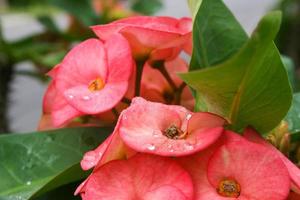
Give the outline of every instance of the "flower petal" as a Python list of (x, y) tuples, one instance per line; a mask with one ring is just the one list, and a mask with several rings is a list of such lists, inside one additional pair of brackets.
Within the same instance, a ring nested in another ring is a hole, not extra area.
[(133, 61), (131, 51), (129, 44), (125, 38), (120, 34), (114, 34), (106, 41), (104, 45), (107, 53), (108, 69), (108, 76), (107, 81), (108, 83), (113, 82), (119, 82), (128, 81), (132, 74), (133, 70)]
[(91, 92), (86, 86), (82, 85), (77, 86), (69, 89), (65, 91), (64, 95), (70, 105), (84, 113), (91, 114), (95, 114), (109, 110), (119, 103), (122, 98), (126, 92), (128, 87), (128, 81), (122, 81), (124, 82), (111, 83), (107, 83), (104, 88), (98, 91)]
[(45, 95), (43, 103), (43, 107), (44, 111), (50, 114), (51, 114), (52, 123), (54, 127), (60, 127), (73, 119), (82, 115), (84, 114), (68, 104), (68, 103), (65, 99), (59, 92), (56, 88), (56, 82), (52, 81), (49, 86)]
[[(141, 98), (135, 98), (131, 106), (124, 111), (120, 123), (120, 136), (127, 145), (138, 152), (142, 152), (151, 153), (164, 156), (181, 156), (191, 154), (205, 148), (214, 142), (221, 136), (223, 129), (220, 124), (216, 122), (216, 126), (212, 127), (212, 123), (208, 123), (204, 117), (211, 114), (205, 114), (201, 120), (203, 120), (203, 126), (201, 121), (198, 122), (198, 129), (188, 132), (186, 138), (182, 139), (172, 139), (165, 136), (165, 130), (174, 125), (184, 133), (186, 130), (186, 124), (191, 113), (184, 108), (179, 106), (170, 106), (158, 103), (149, 102), (144, 100)], [(214, 116), (209, 118), (208, 120), (220, 120)], [(222, 123), (224, 123), (223, 119)], [(209, 124), (209, 126), (205, 125)]]
[(220, 181), (228, 178), (233, 179), (238, 182), (241, 188), (240, 198), (251, 199), (262, 199), (283, 200), (287, 198), (290, 188), (290, 182), (288, 172), (280, 158), (272, 151), (260, 145), (245, 141), (246, 142), (233, 142), (225, 144), (222, 146), (214, 153), (209, 162), (207, 172), (207, 177), (213, 188), (217, 188)]
[(163, 186), (154, 190), (147, 192), (145, 196), (144, 195), (144, 200), (160, 200), (158, 199), (165, 200), (185, 200), (189, 199), (178, 189), (174, 187), (170, 186)]
[(220, 139), (210, 146), (204, 150), (188, 156), (176, 158), (180, 163), (190, 174), (193, 180), (195, 196), (195, 200), (226, 200), (227, 198), (219, 196), (216, 192), (216, 188), (212, 187), (207, 178), (207, 166), (210, 159), (213, 154), (219, 147), (225, 143), (230, 142), (238, 142), (246, 140), (234, 132), (229, 131), (225, 131), (222, 135)]
[(270, 149), (276, 153), (282, 160), (286, 167), (289, 173), (290, 177), (292, 181), (292, 189), (299, 193), (300, 195), (300, 169), (294, 164), (285, 156), (273, 146), (266, 141), (254, 130), (250, 128), (247, 128), (244, 132), (244, 137), (251, 141), (262, 145)]
[[(185, 44), (187, 40), (190, 42), (191, 30), (191, 19), (185, 18), (179, 19), (168, 17), (158, 17), (140, 16), (135, 17), (131, 17), (126, 19), (119, 20), (112, 23), (106, 25), (102, 25), (94, 26), (92, 28), (96, 35), (103, 40), (107, 40), (112, 34), (116, 33), (120, 33), (127, 38), (131, 46), (133, 53), (135, 57), (144, 56), (149, 56), (152, 50), (158, 48), (162, 47), (161, 57), (159, 53), (154, 53), (156, 54), (151, 57), (155, 58), (156, 57), (162, 59), (169, 59), (177, 56), (180, 50)], [(178, 38), (185, 35), (190, 35), (185, 39), (183, 40), (179, 39), (183, 42), (175, 42)], [(163, 46), (167, 45), (167, 47), (163, 47)], [(171, 49), (174, 47), (176, 49)], [(165, 51), (164, 49), (169, 49)], [(178, 49), (175, 51), (173, 50)]]
[[(104, 165), (92, 174), (85, 185), (85, 191), (82, 195), (83, 200), (91, 200), (95, 199), (110, 200), (114, 200), (149, 199), (149, 192), (154, 191), (153, 195), (157, 197), (156, 200), (165, 200), (166, 194), (164, 193), (171, 191), (175, 191), (185, 197), (184, 199), (191, 200), (193, 197), (193, 187), (189, 174), (185, 171), (174, 161), (170, 159), (146, 154), (138, 154), (128, 160), (119, 160), (110, 162)], [(163, 199), (159, 198), (163, 196)]]
[(113, 134), (112, 134), (101, 144), (94, 150), (87, 152), (84, 154), (83, 158), (80, 163), (83, 170), (88, 170), (92, 168), (98, 164), (107, 148), (110, 143), (112, 138), (113, 138)]
[(86, 85), (87, 88), (90, 82), (100, 77), (106, 83), (107, 71), (108, 71), (107, 66), (106, 54), (105, 52), (103, 43), (97, 39), (89, 39), (74, 47), (65, 57), (61, 64), (60, 63), (59, 73), (56, 74), (57, 89), (61, 92), (65, 92), (64, 91), (80, 84)]

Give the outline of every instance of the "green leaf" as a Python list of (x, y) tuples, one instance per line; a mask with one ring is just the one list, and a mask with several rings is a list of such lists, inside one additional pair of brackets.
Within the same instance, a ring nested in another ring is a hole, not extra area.
[(75, 182), (70, 184), (62, 186), (35, 199), (38, 200), (81, 200), (81, 198), (79, 195), (75, 196), (74, 197), (74, 192), (78, 186), (81, 182)]
[[(192, 60), (190, 64), (190, 70), (200, 69), (214, 65), (220, 63), (226, 59), (227, 59), (237, 52), (247, 40), (247, 36), (245, 32), (241, 26), (230, 11), (224, 4), (221, 0), (203, 0), (201, 5), (197, 13), (193, 26), (193, 51)], [(192, 1), (195, 2), (200, 2), (198, 1)]]
[[(239, 23), (235, 18), (231, 12), (221, 0), (205, 0), (201, 1), (193, 0), (189, 0), (190, 7), (193, 8), (196, 16), (193, 26), (193, 47), (194, 47), (189, 69), (190, 71), (203, 68), (209, 67), (220, 63), (227, 59), (236, 53), (249, 38)], [(195, 107), (195, 111), (207, 111), (206, 105), (199, 101), (202, 98), (200, 93), (193, 92), (196, 99)]]
[(293, 96), (292, 106), (291, 107), (285, 119), (288, 123), (289, 130), (291, 134), (294, 134), (300, 132), (300, 93), (295, 93)]
[(132, 0), (130, 1), (132, 10), (133, 10), (140, 13), (147, 15), (151, 15), (158, 11), (163, 5), (161, 1), (161, 0)]
[(188, 1), (188, 5), (193, 18), (193, 20), (196, 16), (198, 10), (202, 2), (202, 0), (186, 0)]
[(181, 74), (182, 78), (201, 95), (200, 101), (207, 106), (207, 111), (212, 112), (225, 117), (231, 123), (234, 130), (239, 130), (248, 125), (252, 125), (259, 131), (264, 133), (274, 128), (282, 119), (286, 115), (291, 103), (291, 89), (288, 80), (287, 74), (281, 61), (280, 55), (273, 41), (280, 26), (281, 12), (271, 12), (263, 18), (250, 39), (237, 54), (223, 63), (213, 67), (191, 72), (185, 74)]
[(1, 176), (0, 187), (0, 199), (7, 200), (26, 200), (42, 194), (50, 190), (60, 186), (86, 177), (87, 173), (80, 169), (79, 163), (82, 158), (83, 153), (94, 148), (106, 138), (111, 129), (105, 128), (94, 128), (81, 128), (63, 129), (44, 132), (40, 132), (25, 134), (13, 134), (0, 136), (0, 172)]

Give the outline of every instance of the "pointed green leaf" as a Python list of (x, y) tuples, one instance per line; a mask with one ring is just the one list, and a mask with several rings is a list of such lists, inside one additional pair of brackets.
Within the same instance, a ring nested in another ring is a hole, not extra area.
[(237, 54), (223, 63), (213, 67), (191, 72), (181, 75), (184, 81), (196, 90), (201, 96), (200, 100), (206, 105), (208, 111), (224, 116), (232, 125), (234, 130), (239, 130), (248, 125), (252, 125), (259, 131), (263, 133), (268, 131), (275, 127), (282, 119), (286, 115), (291, 103), (291, 89), (288, 81), (287, 74), (281, 61), (279, 53), (273, 42), (275, 36), (279, 29), (281, 16), (280, 12), (271, 12), (263, 18), (250, 39)]
[[(227, 59), (239, 50), (246, 41), (248, 37), (243, 29), (239, 23), (235, 18), (231, 12), (221, 0), (203, 0), (201, 5), (197, 13), (193, 26), (193, 51), (192, 60), (190, 64), (190, 70), (193, 70), (208, 67), (219, 63)], [(199, 2), (198, 0), (193, 2)]]
[(84, 178), (87, 174), (80, 169), (79, 163), (82, 158), (83, 153), (94, 148), (106, 138), (111, 129), (103, 128), (74, 128), (70, 129), (63, 129), (51, 131), (25, 134), (12, 134), (0, 136), (0, 200), (26, 200), (60, 186)]

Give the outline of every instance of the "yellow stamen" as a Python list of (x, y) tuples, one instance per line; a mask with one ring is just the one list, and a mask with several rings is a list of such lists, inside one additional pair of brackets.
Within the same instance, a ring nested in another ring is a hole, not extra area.
[(219, 182), (218, 188), (216, 189), (219, 195), (226, 197), (235, 197), (235, 198), (239, 197), (241, 191), (241, 187), (240, 187), (239, 183), (232, 179), (223, 179), (223, 180)]
[(94, 80), (89, 84), (88, 89), (93, 92), (94, 91), (98, 91), (104, 88), (105, 84), (103, 80), (100, 78), (98, 78)]
[(164, 134), (167, 138), (176, 140), (179, 139), (184, 139), (186, 137), (187, 133), (188, 132), (184, 132), (181, 130), (176, 126), (172, 124), (173, 125), (169, 126), (165, 131), (164, 129), (163, 136)]

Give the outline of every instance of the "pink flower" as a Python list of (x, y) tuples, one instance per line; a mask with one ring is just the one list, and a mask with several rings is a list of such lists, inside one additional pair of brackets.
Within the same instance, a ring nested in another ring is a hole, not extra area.
[[(208, 113), (201, 113), (195, 114), (179, 106), (169, 106), (158, 103), (147, 102), (147, 101), (139, 97), (133, 99), (132, 105), (127, 109), (121, 113), (120, 117), (112, 135), (108, 138), (96, 149), (85, 154), (80, 164), (85, 171), (94, 167), (93, 173), (103, 165), (113, 160), (129, 158), (139, 152), (146, 152), (155, 153), (159, 155), (187, 155), (205, 148), (216, 140), (222, 133), (223, 129), (221, 126), (225, 123), (224, 119)], [(183, 126), (180, 126), (186, 130), (189, 125), (189, 133), (187, 134), (185, 139), (170, 139), (164, 135), (158, 135), (163, 133), (151, 126), (154, 125), (162, 124), (171, 125), (175, 125), (179, 123)], [(141, 132), (140, 138), (135, 141), (134, 137), (127, 145), (126, 140), (128, 138), (126, 129), (130, 128), (128, 123), (126, 123), (131, 121), (135, 122), (132, 125), (138, 129), (134, 130), (130, 130), (129, 135), (136, 131), (139, 133), (139, 126), (141, 129), (146, 128), (148, 132)], [(157, 141), (152, 145), (157, 145), (157, 149), (150, 149), (154, 146), (147, 146), (147, 149), (142, 148), (138, 145), (133, 147), (130, 142), (141, 144), (141, 141), (147, 139)], [(76, 189), (75, 195), (86, 190), (86, 183), (92, 175)], [(148, 131), (156, 131), (152, 138), (146, 135), (150, 132)], [(136, 121), (140, 112), (144, 112), (140, 119)], [(142, 123), (146, 120), (154, 122), (149, 124)], [(158, 143), (159, 137), (161, 142), (165, 141), (165, 144)], [(162, 117), (156, 118), (160, 113)], [(163, 145), (167, 145), (164, 149)], [(170, 120), (166, 117), (171, 117)], [(123, 132), (120, 136), (121, 130)], [(139, 112), (135, 112), (136, 109)], [(151, 110), (153, 112), (147, 112)]]
[(188, 65), (182, 58), (178, 57), (171, 61), (165, 62), (165, 67), (166, 71), (170, 76), (174, 84), (173, 88), (166, 79), (158, 69), (151, 67), (147, 62), (144, 67), (142, 76), (141, 87), (141, 96), (146, 99), (152, 101), (159, 102), (167, 104), (180, 104), (189, 109), (189, 110), (193, 110), (194, 104), (194, 99), (191, 92), (187, 86), (183, 85), (183, 81), (177, 76), (177, 73), (184, 72), (188, 72)]
[(206, 200), (210, 199), (217, 200), (233, 199), (248, 200), (258, 200), (262, 199), (275, 200), (285, 200), (289, 194), (290, 182), (287, 171), (283, 163), (279, 157), (267, 148), (247, 141), (233, 132), (226, 131), (218, 142), (206, 150), (190, 156), (179, 158), (179, 160), (192, 177), (194, 185), (195, 195), (195, 200)]
[(191, 34), (192, 26), (192, 20), (189, 18), (183, 18), (179, 19), (168, 17), (161, 17), (139, 16), (135, 17), (131, 17), (115, 21), (109, 24), (93, 26), (92, 28), (96, 35), (100, 38), (104, 40), (109, 39), (112, 34), (117, 33), (121, 33), (129, 42), (133, 51), (135, 58), (143, 58), (148, 57), (152, 60), (166, 60), (175, 58), (183, 48), (184, 49), (191, 54), (192, 32)]
[(90, 177), (85, 184), (86, 186), (85, 191), (81, 193), (82, 199), (87, 200), (101, 199), (102, 200), (130, 200), (134, 199), (145, 200), (193, 200), (193, 187), (191, 179), (188, 173), (184, 170), (174, 161), (169, 158), (166, 158), (152, 155), (142, 154), (138, 154), (127, 160), (122, 160), (112, 161), (104, 165), (95, 171)]
[(171, 106), (147, 101), (139, 97), (134, 98), (130, 107), (123, 111), (120, 118), (119, 131), (120, 136), (126, 145), (138, 152), (152, 153), (154, 154), (166, 156), (181, 156), (191, 154), (206, 148), (217, 140), (221, 135), (223, 131), (224, 119), (209, 113), (193, 113), (180, 106)]
[(88, 181), (99, 168), (103, 165), (111, 161), (115, 160), (128, 158), (136, 154), (136, 151), (133, 150), (126, 146), (120, 137), (119, 132), (120, 119), (122, 115), (122, 112), (113, 132), (106, 140), (95, 149), (86, 153), (85, 154), (80, 164), (83, 170), (88, 170), (92, 168), (94, 168), (92, 173), (91, 174), (85, 181), (81, 183), (79, 187), (76, 189), (75, 194), (76, 195), (80, 193), (84, 193), (86, 190), (86, 184)]
[[(105, 112), (111, 109), (118, 104), (125, 94), (128, 87), (130, 77), (132, 73), (133, 64), (130, 47), (126, 39), (121, 34), (116, 34), (104, 43), (96, 39), (89, 39), (79, 44), (70, 51), (59, 65), (50, 72), (53, 80), (45, 95), (44, 104), (44, 110), (51, 114), (54, 126), (60, 126), (66, 123), (76, 117), (84, 115), (93, 115)], [(48, 104), (49, 101), (54, 103)]]
[[(66, 116), (67, 117), (71, 119), (75, 118), (83, 114), (77, 111), (77, 110), (70, 106), (68, 104), (65, 100), (63, 96), (59, 93), (55, 87), (55, 82), (53, 79), (49, 84), (44, 97), (43, 102), (43, 113), (38, 126), (38, 130), (46, 130), (55, 128), (55, 122), (60, 121), (65, 121)], [(65, 127), (79, 126), (83, 125), (76, 122), (69, 122), (64, 124)], [(57, 67), (56, 66), (55, 70), (59, 68)], [(53, 71), (52, 69), (52, 73), (53, 75)], [(55, 115), (53, 115), (54, 113), (55, 111)]]
[(282, 161), (285, 165), (289, 173), (290, 178), (292, 182), (292, 184), (291, 186), (294, 191), (300, 194), (300, 169), (295, 165), (286, 157), (279, 151), (260, 136), (254, 129), (248, 128), (244, 131), (244, 137), (253, 142), (260, 144), (265, 147), (266, 147), (272, 151), (279, 157), (280, 157)]

